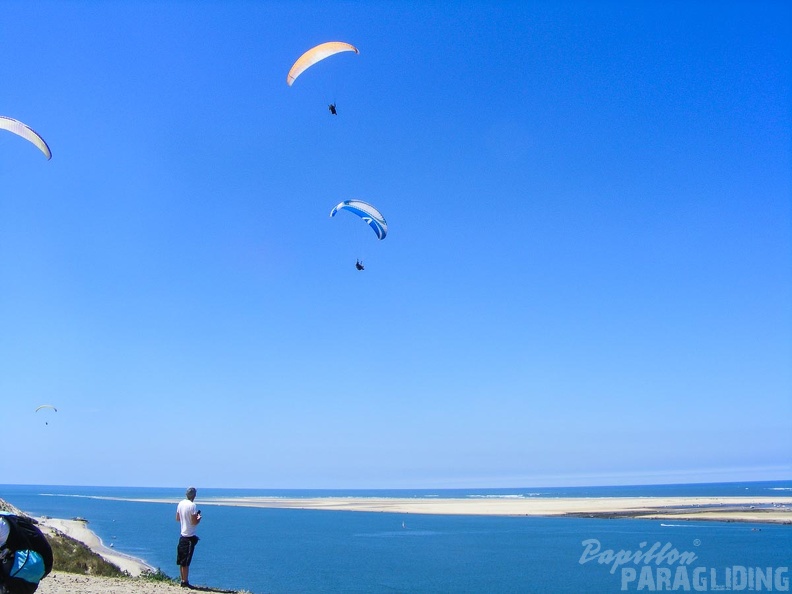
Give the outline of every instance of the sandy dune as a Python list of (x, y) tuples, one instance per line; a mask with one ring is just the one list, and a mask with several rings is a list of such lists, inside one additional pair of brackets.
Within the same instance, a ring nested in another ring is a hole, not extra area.
[(54, 572), (41, 581), (36, 594), (138, 594), (177, 593), (183, 594), (186, 590), (174, 584), (149, 582), (140, 581), (127, 578), (113, 578), (95, 577), (73, 574)]

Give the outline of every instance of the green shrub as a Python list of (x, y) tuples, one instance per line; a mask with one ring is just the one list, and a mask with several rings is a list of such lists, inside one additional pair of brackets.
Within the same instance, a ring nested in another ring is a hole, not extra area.
[(144, 571), (138, 578), (144, 581), (174, 583), (177, 581), (170, 577), (159, 568), (154, 571)]
[(53, 533), (47, 536), (53, 551), (53, 571), (99, 576), (118, 577), (128, 575), (119, 568), (104, 559), (82, 543), (58, 531), (53, 531)]

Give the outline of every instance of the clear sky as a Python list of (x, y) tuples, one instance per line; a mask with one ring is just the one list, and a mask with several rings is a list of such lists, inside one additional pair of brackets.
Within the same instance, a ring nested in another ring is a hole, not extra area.
[[(0, 458), (0, 483), (291, 488), (505, 487), (775, 479), (792, 477), (792, 8), (789, 2), (602, 2), (38, 1), (9, 0), (0, 19), (0, 114), (24, 121), (49, 141), (52, 161), (12, 133), (0, 132), (0, 397), (6, 455)], [(347, 41), (361, 50), (328, 58), (287, 87), (286, 73), (302, 51), (329, 40)], [(329, 218), (333, 205), (355, 197), (378, 206), (391, 228), (384, 241), (348, 212)], [(59, 410), (33, 413), (44, 402)]]

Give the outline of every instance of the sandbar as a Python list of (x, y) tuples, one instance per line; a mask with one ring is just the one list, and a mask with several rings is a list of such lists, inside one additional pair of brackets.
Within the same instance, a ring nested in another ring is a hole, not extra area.
[[(625, 518), (729, 521), (792, 524), (792, 497), (628, 497), (546, 498), (542, 497), (402, 498), (378, 497), (317, 497), (295, 498), (267, 497), (240, 497), (236, 498), (211, 498), (195, 501), (204, 506), (229, 506), (335, 511), (377, 512), (407, 514), (507, 516)], [(134, 499), (134, 501), (176, 504), (176, 499)]]

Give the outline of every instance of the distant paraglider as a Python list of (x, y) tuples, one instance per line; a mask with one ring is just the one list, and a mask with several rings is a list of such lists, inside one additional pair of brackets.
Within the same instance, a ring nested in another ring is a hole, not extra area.
[(15, 134), (27, 140), (33, 144), (45, 155), (48, 160), (51, 159), (52, 155), (48, 145), (41, 136), (25, 124), (17, 120), (4, 116), (0, 116), (0, 128)]
[(290, 87), (297, 78), (306, 70), (318, 62), (338, 53), (345, 52), (353, 52), (358, 55), (360, 50), (348, 43), (334, 41), (320, 44), (310, 49), (300, 56), (290, 69), (287, 76), (287, 83)]
[[(336, 213), (342, 210), (346, 210), (359, 217), (373, 229), (380, 241), (386, 237), (388, 230), (387, 224), (382, 214), (373, 206), (365, 202), (357, 200), (347, 200), (340, 203), (332, 209), (330, 216), (334, 217)], [(356, 268), (359, 272), (365, 270), (363, 261), (358, 258), (355, 265)]]
[(387, 224), (382, 214), (373, 206), (365, 202), (357, 200), (347, 200), (340, 203), (331, 210), (330, 217), (334, 217), (336, 213), (342, 210), (348, 211), (362, 218), (374, 231), (380, 241), (386, 237), (388, 230)]
[[(35, 410), (36, 413), (43, 409), (51, 409), (55, 412), (57, 412), (57, 408), (55, 406), (46, 404), (47, 405), (42, 405), (38, 406)], [(48, 421), (45, 421), (45, 425), (48, 425)]]

